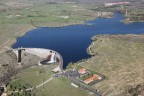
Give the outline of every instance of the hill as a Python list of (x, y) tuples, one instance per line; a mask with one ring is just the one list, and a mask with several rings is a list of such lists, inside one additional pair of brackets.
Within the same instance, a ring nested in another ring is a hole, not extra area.
[(144, 54), (144, 35), (106, 35), (102, 36), (96, 36), (93, 38), (93, 42), (88, 50), (91, 55), (95, 55), (88, 60), (83, 63), (80, 65), (100, 73), (101, 74), (103, 74), (107, 79), (92, 86), (92, 87), (105, 96), (138, 96), (143, 89), (142, 88), (142, 87), (138, 89), (139, 91), (136, 90), (137, 86), (143, 86), (144, 80), (144, 58), (143, 60)]

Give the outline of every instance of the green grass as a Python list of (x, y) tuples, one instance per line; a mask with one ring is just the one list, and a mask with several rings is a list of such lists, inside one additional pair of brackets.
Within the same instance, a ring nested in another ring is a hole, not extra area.
[[(69, 19), (66, 21), (70, 21), (72, 20), (76, 21), (77, 20), (82, 21), (89, 20), (95, 17), (91, 16), (95, 13), (91, 11), (82, 7), (84, 6), (80, 4), (75, 6), (79, 6), (76, 8), (71, 7), (75, 5), (76, 4), (45, 4), (47, 5), (35, 6), (23, 9), (10, 9), (5, 12), (2, 12), (0, 15), (0, 23), (7, 23), (5, 24), (10, 23), (10, 24), (17, 23), (15, 24), (20, 23), (30, 23), (32, 19), (33, 21), (54, 22), (65, 22), (66, 19), (59, 18), (58, 16), (69, 16)], [(82, 9), (86, 10), (84, 11), (82, 10), (76, 10), (78, 9)], [(88, 12), (84, 12), (86, 11), (87, 11)], [(21, 16), (16, 16), (19, 15)]]
[[(61, 78), (55, 78), (49, 82), (45, 84), (45, 85), (33, 90), (32, 93), (33, 94), (35, 94), (37, 96), (44, 96), (42, 95), (49, 96), (58, 96), (56, 95), (63, 96), (86, 96), (89, 94), (84, 90), (79, 89), (81, 88), (76, 88), (73, 86), (71, 84), (68, 80), (63, 77), (59, 77)], [(17, 85), (18, 87), (18, 83), (20, 85), (24, 84), (19, 82), (20, 79), (20, 81), (27, 82), (25, 83), (29, 84), (34, 87), (35, 86), (36, 86), (42, 83), (43, 79), (45, 81), (50, 78), (53, 73), (51, 72), (49, 71), (51, 70), (46, 70), (47, 73), (44, 72), (46, 71), (44, 71), (42, 66), (40, 67), (29, 68), (23, 71), (16, 76), (19, 80), (17, 80), (12, 80), (10, 84)], [(11, 93), (10, 89), (9, 92), (10, 93)]]
[(88, 96), (88, 93), (85, 91), (78, 88), (73, 87), (70, 83), (71, 82), (68, 82), (65, 78), (61, 77), (62, 78), (58, 78), (51, 81), (45, 85), (44, 86), (44, 90), (41, 89), (43, 88), (39, 88), (35, 90), (35, 92), (36, 96), (43, 96), (41, 95), (50, 96)]
[(49, 70), (47, 70), (44, 72), (43, 73), (44, 69), (41, 67), (35, 67), (33, 68), (29, 68), (23, 71), (19, 74), (16, 76), (21, 77), (19, 78), (26, 82), (32, 85), (32, 86), (36, 86), (42, 83), (43, 79), (45, 81), (50, 78), (53, 73)]

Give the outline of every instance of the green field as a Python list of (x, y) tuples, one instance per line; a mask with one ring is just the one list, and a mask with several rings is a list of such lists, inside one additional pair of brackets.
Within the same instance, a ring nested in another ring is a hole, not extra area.
[[(52, 74), (53, 74), (49, 69), (48, 67), (50, 66), (33, 66), (35, 67), (31, 67), (20, 72), (15, 76), (14, 75), (14, 79), (11, 81), (10, 82), (7, 89), (8, 92), (7, 92), (10, 96), (14, 96), (12, 95), (13, 93), (14, 95), (15, 96), (19, 96), (20, 93), (22, 96), (26, 96), (23, 94), (25, 94), (22, 90), (28, 89), (30, 88), (34, 88), (42, 83), (47, 80), (50, 79)], [(17, 92), (14, 91), (19, 91)]]
[(84, 90), (79, 89), (81, 88), (76, 88), (69, 83), (71, 82), (69, 82), (64, 78), (59, 78), (55, 79), (51, 81), (45, 85), (44, 86), (44, 90), (41, 89), (43, 88), (41, 88), (36, 89), (35, 93), (36, 91), (36, 96), (44, 96), (42, 95), (49, 96), (88, 96), (88, 93)]
[(15, 76), (30, 84), (33, 86), (36, 86), (42, 83), (43, 79), (45, 81), (50, 78), (53, 73), (49, 70), (45, 68), (44, 69), (41, 65), (40, 67), (36, 67), (30, 68), (27, 69), (22, 71), (21, 73), (17, 74), (17, 76)]
[[(4, 2), (3, 4), (1, 0), (1, 2), (3, 6), (1, 9), (0, 7), (0, 45), (1, 49), (0, 51), (3, 50), (3, 47), (13, 45), (11, 44), (15, 42), (15, 38), (24, 34), (28, 31), (29, 31), (36, 28), (34, 27), (55, 27), (71, 25), (75, 24), (79, 24), (84, 22), (88, 20), (91, 20), (96, 18), (95, 13), (97, 12), (90, 10), (90, 9), (96, 5), (90, 4), (74, 4), (72, 3), (68, 4), (64, 3), (58, 4), (47, 4), (43, 2), (45, 4), (37, 3), (34, 5), (29, 6), (25, 6), (21, 7), (21, 6), (15, 8), (13, 4), (13, 6), (14, 7), (7, 6), (5, 4), (5, 2), (7, 3), (11, 2), (9, 0), (5, 1), (2, 1)], [(21, 2), (23, 4), (29, 4), (29, 1)], [(14, 3), (15, 4), (13, 0), (13, 3), (11, 1), (12, 4)], [(32, 1), (31, 1), (31, 2), (35, 3)], [(44, 1), (46, 0), (42, 0)]]
[[(15, 78), (18, 78), (13, 80), (9, 83), (8, 88), (8, 92), (6, 92), (10, 94), (13, 93), (12, 90), (17, 91), (18, 89), (20, 95), (24, 91), (20, 91), (20, 89), (23, 89), (23, 86), (27, 86), (26, 88), (28, 88), (34, 87), (34, 89), (30, 92), (33, 92), (31, 93), (36, 95), (34, 96), (44, 96), (42, 95), (49, 96), (58, 96), (56, 95), (63, 96), (86, 96), (89, 94), (86, 91), (79, 88), (74, 88), (76, 87), (72, 86), (70, 82), (68, 81), (63, 77), (58, 78), (54, 78), (50, 81), (45, 84), (44, 85), (37, 88), (35, 87), (37, 86), (49, 79), (50, 79), (53, 74), (50, 70), (41, 66), (42, 67), (37, 67), (29, 68), (25, 70), (24, 70), (16, 75)], [(15, 92), (16, 96), (20, 96), (18, 94), (18, 92)], [(10, 85), (12, 86), (10, 89)], [(26, 85), (29, 85), (29, 87), (28, 86)]]
[[(5, 12), (2, 12), (0, 16), (0, 23), (3, 24), (15, 24), (20, 23), (24, 24), (31, 23), (31, 21), (37, 24), (37, 23), (42, 22), (46, 22), (48, 23), (53, 22), (62, 23), (69, 22), (73, 22), (74, 24), (74, 21), (77, 22), (88, 20), (92, 19), (94, 12), (89, 10), (88, 8), (81, 4), (46, 4), (44, 5), (34, 6), (26, 8), (20, 9), (10, 9)], [(67, 16), (69, 17), (65, 19), (65, 18), (59, 16)]]

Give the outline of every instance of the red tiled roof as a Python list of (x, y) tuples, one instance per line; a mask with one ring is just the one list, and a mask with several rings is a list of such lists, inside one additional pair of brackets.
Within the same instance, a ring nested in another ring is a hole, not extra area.
[(84, 74), (85, 72), (85, 68), (82, 68), (78, 70), (79, 73)]
[(83, 81), (87, 84), (90, 83), (94, 80), (97, 79), (97, 75), (95, 73), (94, 75), (90, 77)]

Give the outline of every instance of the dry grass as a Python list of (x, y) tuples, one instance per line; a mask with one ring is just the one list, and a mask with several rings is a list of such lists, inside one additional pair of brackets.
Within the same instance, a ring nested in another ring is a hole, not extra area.
[(95, 56), (93, 56), (90, 60), (85, 63), (83, 63), (83, 66), (87, 67), (100, 73), (106, 76), (107, 80), (101, 82), (93, 86), (93, 88), (98, 89), (100, 93), (101, 93), (105, 96), (126, 96), (128, 95), (126, 91), (128, 89), (132, 86), (134, 86), (138, 84), (144, 83), (144, 58), (143, 60), (144, 54), (144, 35), (120, 35), (116, 36), (112, 35), (114, 36), (98, 36), (94, 38), (98, 40), (96, 40), (95, 39), (94, 44), (91, 48), (92, 52), (94, 52)]
[(2, 53), (5, 49), (6, 46), (10, 46), (15, 42), (15, 38), (24, 34), (28, 31), (29, 31), (35, 28), (36, 27), (31, 26), (33, 25), (27, 24), (7, 24), (6, 26), (2, 25), (0, 27), (1, 31), (0, 29), (0, 53)]

